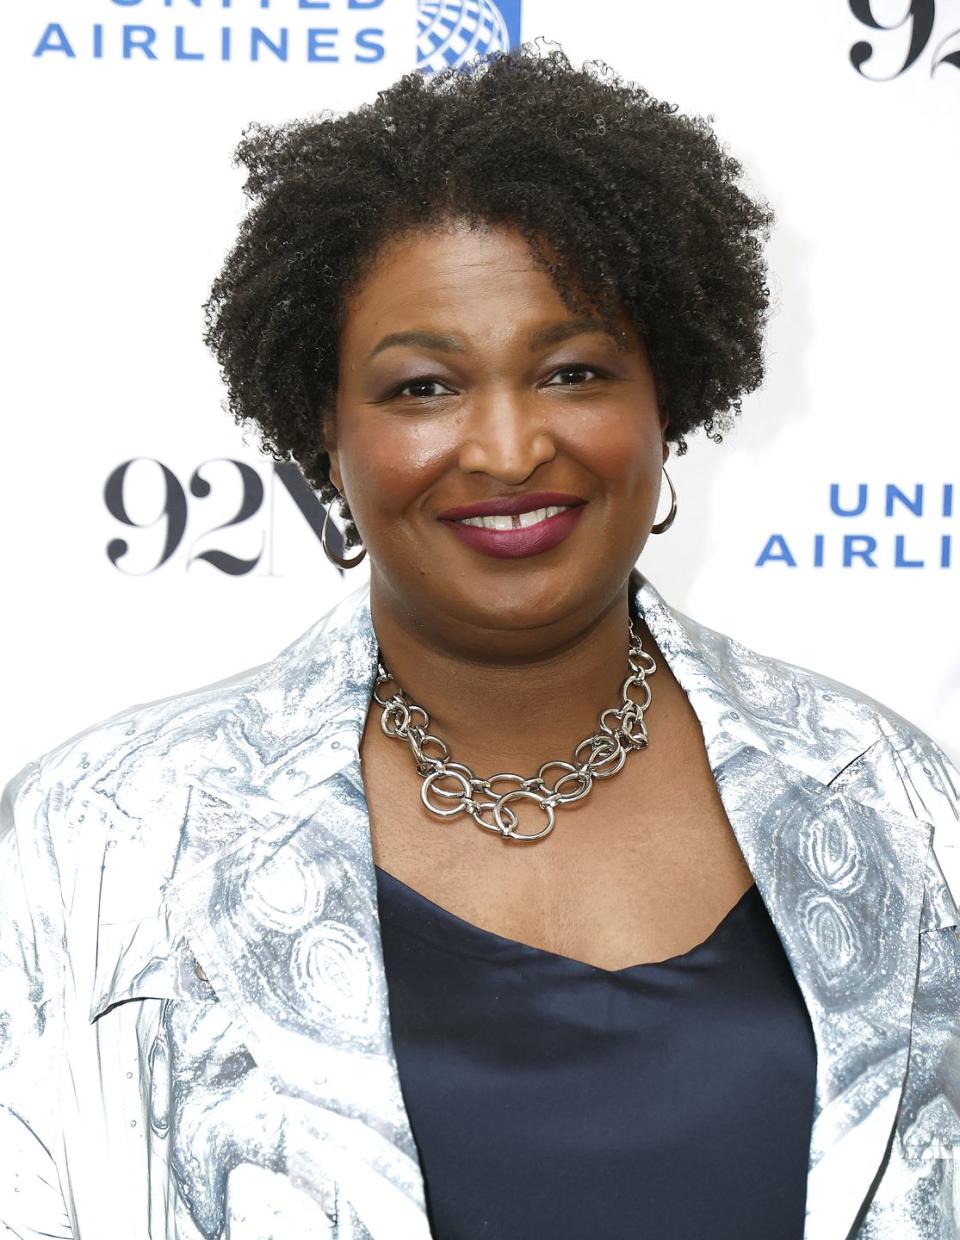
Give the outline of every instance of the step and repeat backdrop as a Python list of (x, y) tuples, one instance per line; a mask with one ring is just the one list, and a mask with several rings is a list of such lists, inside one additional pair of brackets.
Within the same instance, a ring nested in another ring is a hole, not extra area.
[(685, 112), (706, 115), (779, 217), (769, 248), (773, 298), (766, 381), (720, 446), (698, 436), (669, 466), (678, 491), (678, 518), (667, 536), (651, 539), (639, 566), (673, 605), (746, 643), (861, 688), (918, 723), (960, 761), (960, 426), (957, 371), (960, 166), (960, 0), (807, 0), (803, 3), (692, 0), (294, 0), (14, 0), (4, 8), (4, 367), (6, 450), (2, 458), (4, 553), (2, 766), (9, 773), (66, 737), (128, 705), (184, 691), (270, 659), (367, 571), (339, 574), (320, 552), (321, 505), (294, 468), (265, 459), (224, 410), (219, 372), (201, 342), (202, 304), (246, 206), (232, 153), (245, 125), (355, 107), (412, 68), (426, 73), (539, 35), (560, 43), (574, 62), (599, 58)]

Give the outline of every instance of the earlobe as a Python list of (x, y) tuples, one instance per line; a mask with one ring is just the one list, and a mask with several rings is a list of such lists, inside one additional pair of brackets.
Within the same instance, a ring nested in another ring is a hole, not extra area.
[(323, 440), (325, 450), (328, 456), (329, 464), (328, 471), (330, 480), (340, 494), (343, 494), (342, 480), (339, 463), (339, 454), (332, 417), (328, 416), (324, 423), (323, 430)]
[(327, 411), (324, 417), (322, 431), (324, 448), (329, 460), (328, 473), (331, 483), (342, 496), (343, 494), (342, 476), (340, 469), (336, 430), (336, 411), (332, 409)]
[(337, 449), (334, 448), (328, 451), (329, 461), (329, 475), (331, 483), (342, 496), (343, 493), (342, 478), (340, 472)]
[(670, 453), (670, 446), (667, 440), (667, 434), (670, 423), (670, 416), (667, 410), (661, 406), (658, 401), (658, 420), (662, 443), (662, 453), (663, 463), (665, 463)]

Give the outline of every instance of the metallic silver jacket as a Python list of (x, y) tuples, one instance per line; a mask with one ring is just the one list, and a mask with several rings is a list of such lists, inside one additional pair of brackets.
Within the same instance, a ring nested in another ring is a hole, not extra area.
[[(392, 1051), (368, 818), (359, 777), (358, 747), (377, 663), (366, 588), (340, 603), (273, 661), (209, 688), (132, 709), (68, 741), (23, 770), (6, 788), (0, 834), (0, 1236), (133, 1240), (427, 1240), (423, 1182)], [(934, 742), (876, 701), (809, 671), (758, 654), (670, 609), (651, 584), (636, 573), (631, 584), (651, 632), (699, 718), (722, 802), (789, 958), (809, 1011), (818, 1053), (815, 1118), (809, 1157), (806, 1240), (957, 1240), (960, 1235), (960, 995), (958, 774)]]

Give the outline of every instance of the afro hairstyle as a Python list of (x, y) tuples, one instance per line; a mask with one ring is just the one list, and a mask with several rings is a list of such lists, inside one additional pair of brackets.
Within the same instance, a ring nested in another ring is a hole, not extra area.
[[(698, 428), (719, 443), (742, 402), (763, 378), (763, 334), (769, 299), (763, 250), (774, 216), (768, 205), (740, 188), (741, 166), (721, 145), (707, 119), (683, 115), (597, 60), (575, 69), (556, 43), (541, 49), (539, 40), (428, 76), (412, 71), (353, 111), (338, 116), (328, 112), (278, 125), (252, 123), (244, 130), (233, 160), (247, 169), (244, 191), (252, 204), (206, 300), (204, 341), (220, 365), (227, 391), (225, 406), (239, 424), (255, 427), (262, 449), (277, 461), (294, 461), (325, 503), (338, 496), (330, 479), (327, 431), (334, 417), (338, 379), (338, 341), (349, 297), (386, 243), (403, 232), (452, 220), (511, 226), (522, 234), (570, 310), (598, 312), (607, 326), (623, 312), (646, 344), (660, 408), (669, 416), (665, 438), (685, 453), (687, 435)], [(359, 539), (345, 504), (347, 546)]]

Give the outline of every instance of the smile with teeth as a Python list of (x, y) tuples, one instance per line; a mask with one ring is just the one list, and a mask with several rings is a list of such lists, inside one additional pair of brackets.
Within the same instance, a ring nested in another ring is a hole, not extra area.
[(540, 523), (567, 510), (569, 506), (551, 506), (511, 515), (497, 515), (463, 518), (455, 523), (501, 531), (529, 527)]

